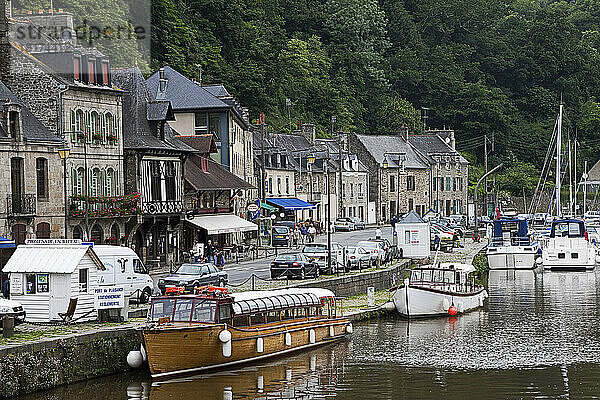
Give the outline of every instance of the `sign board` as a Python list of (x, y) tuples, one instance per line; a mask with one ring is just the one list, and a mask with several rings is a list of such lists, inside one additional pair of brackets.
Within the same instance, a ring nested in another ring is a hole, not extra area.
[(124, 286), (105, 286), (94, 289), (94, 307), (97, 309), (101, 309), (124, 308)]
[(19, 273), (11, 273), (10, 276), (10, 293), (13, 294), (23, 294), (23, 274)]
[(28, 244), (39, 245), (58, 245), (56, 244), (63, 245), (81, 245), (82, 241), (79, 239), (26, 239), (25, 244), (30, 245)]
[(252, 213), (257, 212), (259, 210), (259, 206), (258, 205), (254, 203), (249, 203), (247, 207), (247, 210)]

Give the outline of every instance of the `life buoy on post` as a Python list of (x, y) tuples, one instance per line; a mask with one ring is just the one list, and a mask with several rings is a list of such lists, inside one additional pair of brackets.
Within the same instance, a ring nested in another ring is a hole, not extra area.
[(232, 337), (231, 332), (227, 330), (224, 330), (219, 333), (218, 339), (222, 342), (222, 353), (224, 357), (230, 357), (232, 353)]

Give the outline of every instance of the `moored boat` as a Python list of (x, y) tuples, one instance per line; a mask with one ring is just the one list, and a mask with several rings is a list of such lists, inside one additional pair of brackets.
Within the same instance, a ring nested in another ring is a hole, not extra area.
[(550, 233), (543, 250), (542, 261), (545, 269), (558, 269), (569, 270), (594, 269), (597, 258), (597, 248), (589, 241), (584, 222), (577, 219), (561, 219), (552, 222)]
[(510, 218), (512, 219), (502, 219), (494, 221), (493, 232), (490, 244), (486, 251), (488, 261), (488, 265), (491, 270), (500, 269), (532, 269), (536, 267), (536, 260), (541, 253), (539, 244), (528, 231), (528, 222), (524, 219)]
[(488, 296), (485, 287), (475, 284), (475, 268), (471, 264), (451, 263), (441, 263), (434, 266), (430, 265), (411, 269), (410, 275), (398, 289), (394, 292), (393, 299), (396, 309), (401, 315), (409, 318), (445, 315), (454, 315), (464, 313), (483, 306), (484, 301)]
[(141, 332), (151, 374), (153, 378), (196, 372), (232, 366), (332, 342), (343, 338), (352, 332), (352, 326), (348, 319), (342, 316), (340, 304), (330, 290), (313, 288), (242, 292), (231, 294), (220, 288), (214, 288), (198, 294), (160, 297), (153, 299), (147, 323), (137, 329)]

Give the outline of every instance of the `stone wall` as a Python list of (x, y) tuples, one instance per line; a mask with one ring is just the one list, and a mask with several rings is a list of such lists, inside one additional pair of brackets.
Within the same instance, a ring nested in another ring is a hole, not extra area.
[(404, 260), (389, 268), (361, 274), (344, 276), (325, 280), (294, 285), (292, 287), (304, 288), (309, 287), (316, 287), (328, 289), (334, 292), (336, 296), (345, 297), (349, 297), (366, 293), (367, 287), (371, 286), (378, 290), (384, 290), (400, 284), (402, 281), (402, 274), (404, 270), (408, 268), (410, 264), (410, 260)]
[(0, 348), (0, 374), (2, 381), (0, 388), (0, 399), (13, 397), (62, 385), (128, 370), (126, 359), (128, 352), (140, 346), (140, 340), (137, 334), (131, 327), (118, 329), (74, 336), (40, 341), (14, 347), (6, 347)]

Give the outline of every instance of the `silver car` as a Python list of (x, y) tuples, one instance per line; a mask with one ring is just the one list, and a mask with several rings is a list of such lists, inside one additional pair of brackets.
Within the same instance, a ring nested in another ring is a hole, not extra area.
[(376, 257), (374, 258), (370, 250), (360, 247), (348, 247), (346, 260), (347, 260), (347, 270), (358, 268), (368, 267), (373, 264), (374, 259), (376, 262)]
[(365, 223), (360, 218), (356, 217), (350, 217), (350, 218), (354, 224), (354, 226), (355, 230), (359, 230), (357, 229), (364, 230), (365, 228)]

